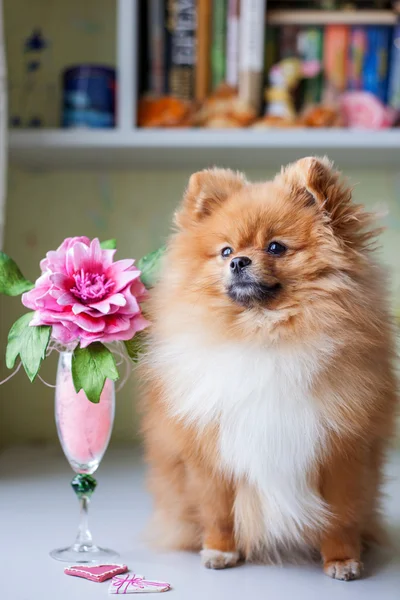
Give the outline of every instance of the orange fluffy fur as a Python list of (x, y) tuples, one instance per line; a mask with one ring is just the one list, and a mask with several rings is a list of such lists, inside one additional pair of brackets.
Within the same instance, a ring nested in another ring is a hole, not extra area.
[[(158, 541), (167, 547), (202, 551), (203, 564), (214, 569), (235, 565), (241, 555), (248, 559), (271, 556), (299, 547), (320, 551), (326, 574), (344, 580), (360, 577), (362, 543), (379, 536), (379, 499), (385, 450), (394, 428), (396, 387), (393, 369), (394, 339), (387, 306), (388, 294), (381, 268), (374, 262), (372, 216), (351, 200), (351, 190), (326, 159), (305, 158), (283, 169), (272, 182), (248, 183), (242, 174), (217, 168), (193, 174), (175, 219), (177, 230), (169, 241), (160, 282), (151, 294), (149, 345), (142, 369), (143, 387), (143, 425), (151, 491), (155, 498), (155, 527)], [(277, 292), (242, 304), (226, 294), (231, 281), (230, 259), (241, 255), (251, 258), (251, 276)], [(287, 249), (280, 257), (267, 252), (270, 242), (277, 241)], [(228, 259), (221, 257), (221, 248), (233, 249)]]

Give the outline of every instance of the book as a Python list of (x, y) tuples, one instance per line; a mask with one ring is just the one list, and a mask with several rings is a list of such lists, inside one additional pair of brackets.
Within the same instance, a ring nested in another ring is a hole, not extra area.
[[(323, 31), (322, 27), (307, 27), (300, 30), (298, 36), (298, 53), (301, 59), (305, 61), (318, 61), (322, 66), (323, 52)], [(302, 84), (302, 105), (308, 105), (321, 102), (322, 94), (323, 76), (322, 72), (312, 78), (306, 78)]]
[(149, 91), (156, 96), (162, 96), (165, 92), (165, 43), (164, 39), (165, 35), (164, 22), (164, 0), (149, 0), (148, 5), (148, 49), (150, 69)]
[(172, 63), (172, 39), (175, 23), (175, 18), (176, 0), (164, 0), (164, 20), (165, 18), (164, 27), (164, 71), (165, 77), (164, 86), (165, 92), (168, 96), (171, 92), (170, 87), (170, 74)]
[(150, 68), (149, 61), (149, 47), (148, 36), (149, 32), (148, 23), (148, 6), (147, 2), (141, 2), (139, 5), (139, 11), (138, 18), (139, 22), (138, 33), (138, 71), (137, 76), (139, 97), (149, 91), (150, 84), (149, 77)]
[(339, 4), (338, 0), (320, 0), (316, 3), (318, 4), (317, 8), (319, 8), (323, 10), (336, 10), (339, 8), (338, 4)]
[(212, 0), (197, 0), (197, 37), (196, 60), (196, 82), (195, 97), (197, 101), (204, 101), (208, 94), (210, 87), (210, 66), (209, 53), (211, 38), (211, 18)]
[(211, 57), (211, 70), (212, 86), (214, 89), (225, 80), (225, 68), (226, 58), (225, 60), (226, 44), (227, 14), (227, 0), (213, 0), (212, 13), (212, 34)]
[(391, 45), (388, 93), (388, 102), (390, 106), (396, 110), (400, 111), (400, 22), (394, 29)]
[(173, 3), (169, 0), (170, 4), (169, 18), (173, 20), (169, 25), (171, 29), (171, 65), (169, 73), (169, 91), (171, 95), (181, 99), (192, 100), (194, 96), (196, 49), (196, 0), (174, 0)]
[(265, 29), (264, 42), (264, 84), (267, 85), (269, 84), (269, 74), (271, 67), (277, 63), (279, 59), (279, 47), (278, 43), (279, 37), (279, 27), (271, 26), (267, 24)]
[(362, 90), (363, 86), (363, 70), (367, 45), (367, 32), (365, 27), (361, 26), (351, 27), (349, 45), (348, 68), (348, 84), (347, 86), (349, 90)]
[(260, 108), (262, 92), (264, 60), (264, 41), (266, 0), (246, 0), (241, 3), (240, 12), (240, 24), (239, 41), (240, 45), (239, 54), (239, 97), (247, 104), (251, 106), (258, 112)]
[(227, 15), (227, 25), (226, 48), (226, 82), (231, 86), (236, 88), (238, 86), (239, 78), (239, 29), (240, 7), (240, 0), (228, 0)]
[(273, 26), (267, 24), (265, 29), (264, 40), (264, 63), (263, 84), (264, 88), (263, 99), (262, 114), (266, 114), (268, 106), (266, 100), (267, 91), (270, 86), (270, 70), (278, 61), (278, 43), (279, 27)]
[(323, 92), (323, 101), (327, 104), (336, 104), (339, 94), (345, 91), (347, 84), (347, 76), (349, 37), (349, 27), (342, 25), (329, 25), (325, 27), (324, 37), (323, 58), (323, 62), (325, 78), (325, 88)]
[(298, 36), (300, 31), (300, 27), (296, 25), (284, 25), (279, 28), (279, 37), (278, 41), (279, 51), (279, 60), (296, 57), (298, 56)]
[(384, 103), (387, 103), (388, 91), (388, 61), (391, 32), (391, 27), (387, 26), (368, 26), (366, 29), (366, 38), (367, 38), (365, 59), (364, 61), (362, 78), (363, 80), (363, 90), (371, 92)]

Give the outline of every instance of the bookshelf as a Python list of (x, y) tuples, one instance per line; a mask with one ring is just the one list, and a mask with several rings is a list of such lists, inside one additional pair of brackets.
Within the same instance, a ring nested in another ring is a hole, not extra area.
[(394, 12), (390, 10), (327, 10), (323, 11), (319, 10), (271, 10), (268, 14), (268, 23), (272, 25), (318, 25), (335, 24), (358, 25), (392, 25), (396, 23), (396, 16)]
[[(136, 41), (138, 0), (117, 0), (117, 66), (119, 83), (117, 127), (112, 130), (65, 130), (61, 129), (23, 130), (10, 130), (9, 135), (9, 158), (11, 164), (26, 169), (113, 168), (180, 168), (197, 169), (215, 164), (237, 168), (274, 168), (305, 155), (314, 154), (328, 154), (340, 167), (355, 166), (400, 166), (400, 129), (376, 131), (359, 131), (343, 129), (322, 129), (268, 130), (238, 129), (224, 130), (202, 129), (141, 129), (136, 126), (137, 76), (137, 54)], [(374, 19), (373, 23), (392, 23), (395, 17), (391, 11), (368, 11), (362, 18)], [(296, 23), (300, 22), (298, 12), (275, 11), (270, 13), (270, 19), (277, 19), (276, 23), (290, 23), (281, 19), (296, 19)], [(317, 18), (326, 20), (339, 17), (331, 12), (301, 11), (308, 23)], [(354, 23), (354, 12), (341, 12), (341, 22)]]
[(227, 166), (234, 168), (277, 168), (286, 163), (306, 155), (317, 154), (328, 154), (341, 169), (350, 166), (400, 166), (400, 130), (387, 130), (379, 132), (332, 129), (296, 129), (295, 134), (290, 130), (272, 130), (266, 131), (241, 129), (221, 131), (203, 129), (137, 129), (130, 131), (119, 130), (78, 132), (54, 130), (46, 130), (39, 132), (13, 132), (10, 137), (10, 162), (25, 168), (45, 169), (109, 167), (114, 168), (183, 168), (198, 169), (214, 165)]

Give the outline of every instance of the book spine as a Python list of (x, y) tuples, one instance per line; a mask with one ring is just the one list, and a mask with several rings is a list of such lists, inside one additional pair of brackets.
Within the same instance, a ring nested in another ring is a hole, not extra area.
[(164, 71), (165, 72), (164, 89), (167, 95), (171, 94), (170, 83), (170, 76), (172, 65), (172, 40), (175, 24), (175, 20), (176, 0), (165, 0), (164, 11), (164, 17), (165, 21), (164, 26), (164, 62), (165, 66)]
[(279, 28), (279, 60), (296, 57), (298, 56), (298, 37), (301, 30), (299, 26), (295, 25), (284, 25)]
[(165, 69), (164, 60), (165, 56), (164, 51), (165, 44), (164, 39), (164, 0), (150, 0), (148, 10), (149, 32), (149, 51), (150, 73), (150, 91), (157, 96), (161, 96), (165, 90)]
[(319, 4), (319, 8), (323, 10), (335, 10), (339, 8), (338, 4), (338, 0), (318, 0), (320, 1), (316, 4)]
[(349, 36), (349, 27), (342, 25), (330, 25), (325, 28), (323, 56), (325, 79), (324, 102), (333, 103), (337, 102), (337, 96), (345, 90), (347, 85), (347, 76)]
[(378, 67), (379, 71), (380, 87), (380, 96), (384, 104), (387, 104), (388, 100), (389, 73), (390, 63), (390, 50), (393, 31), (393, 27), (389, 26), (382, 27), (380, 32), (379, 53), (379, 63)]
[(271, 67), (277, 63), (279, 59), (279, 27), (267, 25), (265, 31), (264, 56), (264, 85), (269, 85), (269, 75)]
[(210, 68), (209, 53), (211, 37), (211, 11), (212, 5), (211, 0), (197, 0), (197, 36), (196, 59), (196, 91), (195, 96), (197, 101), (203, 101), (208, 96), (210, 85)]
[(226, 80), (229, 85), (235, 88), (238, 87), (239, 77), (239, 29), (240, 7), (240, 0), (228, 0), (227, 17), (227, 28), (226, 51)]
[(386, 104), (387, 99), (388, 83), (388, 57), (390, 41), (390, 27), (384, 26), (371, 26), (367, 28), (367, 46), (363, 72), (363, 89), (373, 94)]
[(173, 31), (172, 36), (171, 59), (171, 67), (169, 77), (169, 83), (170, 93), (174, 96), (181, 99), (190, 100), (194, 98), (194, 93), (196, 49), (196, 40), (195, 36), (196, 26), (196, 0), (175, 0)]
[(263, 86), (264, 88), (262, 96), (262, 114), (267, 114), (268, 108), (268, 104), (266, 100), (267, 95), (270, 84), (270, 72), (272, 67), (278, 62), (279, 54), (279, 46), (278, 42), (279, 28), (275, 26), (268, 25), (268, 22), (265, 27), (264, 44), (264, 55), (263, 78)]
[(145, 94), (149, 91), (149, 47), (148, 36), (149, 32), (148, 23), (148, 7), (147, 3), (139, 3), (138, 20), (139, 18), (138, 37), (138, 66), (137, 81), (139, 97)]
[(377, 78), (376, 59), (375, 55), (376, 49), (376, 27), (372, 26), (366, 28), (367, 38), (367, 43), (366, 54), (363, 69), (363, 90), (371, 93), (375, 95), (377, 91)]
[(258, 112), (260, 108), (263, 77), (264, 49), (265, 16), (266, 6), (266, 0), (246, 0), (241, 3), (240, 12), (240, 31), (239, 36), (240, 40), (239, 61), (239, 96), (246, 103), (251, 106)]
[(348, 65), (348, 90), (361, 90), (363, 86), (363, 70), (367, 45), (367, 35), (366, 28), (361, 26), (352, 27), (350, 34)]
[[(300, 57), (305, 61), (316, 61), (322, 65), (323, 51), (323, 31), (321, 27), (309, 27), (300, 31), (298, 37), (298, 49)], [(322, 93), (322, 87), (323, 79), (322, 72), (316, 76), (305, 80), (303, 88), (303, 101), (304, 105), (318, 103), (321, 101)]]
[(391, 44), (390, 70), (389, 79), (388, 102), (390, 106), (396, 110), (400, 111), (400, 24), (398, 24), (393, 31), (393, 36)]
[(212, 85), (214, 89), (225, 80), (225, 52), (226, 48), (227, 6), (227, 0), (213, 0), (212, 19), (212, 35), (211, 58)]

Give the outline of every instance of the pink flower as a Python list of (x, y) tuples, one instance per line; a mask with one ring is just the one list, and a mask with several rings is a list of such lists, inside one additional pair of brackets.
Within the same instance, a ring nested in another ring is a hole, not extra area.
[(79, 341), (82, 348), (95, 341), (108, 342), (119, 340), (128, 340), (148, 325), (142, 314), (139, 302), (145, 299), (146, 291), (140, 280), (140, 271), (134, 266), (134, 260), (129, 259), (113, 262), (114, 250), (102, 250), (98, 238), (91, 241), (86, 237), (66, 238), (57, 250), (48, 252), (45, 259), (40, 262), (42, 274), (37, 280), (33, 289), (22, 296), (22, 301), (25, 306), (36, 311), (30, 325), (52, 325), (52, 337), (63, 344)]

